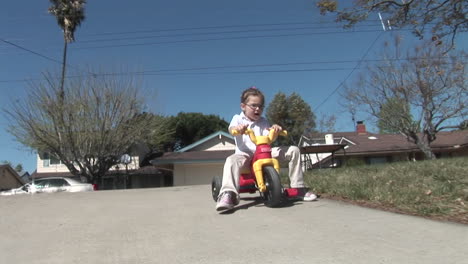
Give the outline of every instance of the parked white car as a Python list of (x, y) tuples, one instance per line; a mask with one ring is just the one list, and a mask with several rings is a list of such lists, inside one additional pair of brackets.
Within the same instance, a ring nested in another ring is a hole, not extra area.
[(24, 185), (18, 188), (0, 192), (0, 195), (11, 195), (29, 193), (42, 193), (65, 192), (76, 192), (93, 191), (94, 187), (92, 184), (82, 183), (73, 179), (64, 177), (52, 177), (48, 178), (35, 179), (33, 182)]

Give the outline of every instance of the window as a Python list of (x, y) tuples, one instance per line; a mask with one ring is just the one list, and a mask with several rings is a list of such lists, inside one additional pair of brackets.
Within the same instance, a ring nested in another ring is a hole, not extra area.
[(68, 182), (65, 181), (67, 180), (61, 179), (50, 179), (49, 182), (49, 187), (58, 187), (69, 186)]
[(51, 153), (45, 152), (44, 152), (42, 156), (43, 162), (43, 166), (45, 167), (49, 167), (51, 165), (58, 165), (62, 164), (60, 160), (55, 156), (50, 154)]
[(34, 185), (36, 189), (40, 189), (44, 188), (48, 186), (48, 181), (46, 180), (35, 180), (34, 183)]
[(50, 164), (53, 165), (60, 165), (61, 163), (61, 161), (56, 157), (51, 155), (50, 158)]

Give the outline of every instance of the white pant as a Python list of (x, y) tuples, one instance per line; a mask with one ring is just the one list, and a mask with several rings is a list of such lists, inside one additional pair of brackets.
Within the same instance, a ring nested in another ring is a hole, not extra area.
[[(288, 162), (290, 183), (290, 188), (300, 188), (304, 187), (303, 174), (300, 161), (300, 149), (296, 146), (290, 146), (288, 147), (276, 147), (272, 148), (272, 157), (278, 159), (281, 165)], [(239, 186), (240, 170), (249, 169), (251, 160), (249, 156), (238, 154), (233, 154), (227, 158), (224, 166), (223, 173), (222, 186), (220, 192), (220, 194), (227, 191), (231, 191), (238, 194)]]

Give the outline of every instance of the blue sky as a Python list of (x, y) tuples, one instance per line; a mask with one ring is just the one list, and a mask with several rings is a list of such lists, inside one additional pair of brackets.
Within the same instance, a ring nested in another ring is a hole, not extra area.
[[(147, 109), (152, 112), (165, 115), (175, 115), (180, 112), (198, 112), (217, 115), (229, 122), (233, 114), (239, 112), (239, 97), (242, 90), (250, 86), (256, 86), (264, 92), (268, 103), (276, 93), (282, 92), (288, 95), (295, 91), (309, 104), (317, 116), (334, 114), (338, 117), (336, 131), (351, 131), (355, 129), (350, 115), (340, 107), (339, 85), (346, 80), (351, 81), (360, 70), (355, 68), (362, 59), (375, 59), (384, 41), (392, 39), (393, 32), (384, 32), (376, 14), (373, 21), (366, 22), (351, 30), (343, 30), (329, 17), (320, 17), (312, 0), (240, 0), (236, 1), (208, 0), (193, 1), (189, 0), (138, 0), (134, 1), (114, 0), (88, 0), (85, 20), (75, 33), (76, 41), (69, 46), (68, 64), (75, 69), (91, 68), (111, 72), (124, 70), (143, 72), (143, 90), (145, 94)], [(24, 80), (40, 78), (43, 71), (59, 71), (63, 47), (62, 33), (54, 18), (46, 12), (50, 2), (46, 0), (28, 1), (6, 1), (0, 11), (0, 38), (15, 45), (0, 41), (0, 103), (4, 109), (13, 100), (22, 100), (31, 88)], [(34, 172), (36, 165), (35, 153), (16, 142), (6, 131), (8, 122), (2, 112), (0, 116), (0, 161), (11, 161), (14, 165), (21, 163), (27, 171)], [(457, 39), (459, 43), (468, 43), (466, 34)], [(406, 33), (409, 41), (414, 37)]]

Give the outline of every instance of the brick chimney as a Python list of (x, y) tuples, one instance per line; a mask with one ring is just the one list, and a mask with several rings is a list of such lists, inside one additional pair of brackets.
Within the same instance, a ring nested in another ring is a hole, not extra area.
[(363, 135), (367, 134), (366, 127), (363, 121), (357, 121), (356, 131), (358, 135)]

